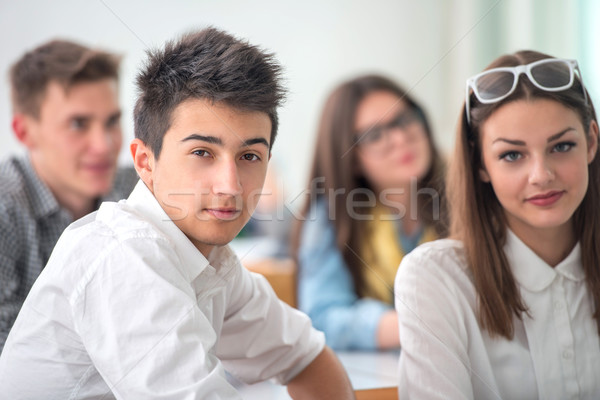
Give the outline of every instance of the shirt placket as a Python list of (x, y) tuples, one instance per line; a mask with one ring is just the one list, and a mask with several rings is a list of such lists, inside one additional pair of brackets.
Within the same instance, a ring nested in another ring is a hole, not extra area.
[(553, 310), (555, 324), (558, 342), (561, 354), (562, 375), (562, 379), (567, 399), (579, 399), (579, 387), (577, 377), (575, 357), (574, 341), (568, 307), (568, 303), (564, 286), (564, 277), (560, 276), (552, 286)]
[(196, 292), (198, 305), (203, 314), (211, 321), (213, 321), (213, 309), (211, 300), (222, 288), (223, 284), (216, 273), (215, 269), (208, 265), (197, 278), (194, 282), (194, 287)]

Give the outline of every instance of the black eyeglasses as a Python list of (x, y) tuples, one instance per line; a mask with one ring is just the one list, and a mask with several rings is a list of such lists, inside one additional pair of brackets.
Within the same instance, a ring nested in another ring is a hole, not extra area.
[(418, 111), (412, 108), (401, 112), (388, 122), (384, 124), (376, 124), (366, 131), (355, 135), (355, 143), (362, 147), (375, 150), (379, 149), (382, 150), (387, 146), (389, 134), (390, 131), (396, 129), (400, 129), (404, 130), (413, 124), (422, 121), (422, 117)]
[(466, 96), (465, 107), (468, 125), (470, 125), (470, 92), (471, 88), (480, 103), (491, 104), (502, 100), (514, 92), (521, 74), (525, 73), (530, 82), (538, 88), (545, 91), (554, 92), (562, 91), (571, 88), (575, 80), (575, 71), (577, 71), (582, 88), (585, 101), (587, 105), (587, 95), (582, 80), (577, 61), (573, 60), (549, 58), (541, 60), (525, 65), (521, 65), (514, 67), (501, 67), (487, 70), (466, 80)]

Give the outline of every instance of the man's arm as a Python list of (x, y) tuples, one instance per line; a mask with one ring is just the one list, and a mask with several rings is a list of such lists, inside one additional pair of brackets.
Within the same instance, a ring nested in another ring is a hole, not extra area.
[(355, 399), (352, 387), (348, 377), (343, 367), (331, 349), (326, 346), (321, 353), (301, 372), (287, 384), (288, 391), (291, 397), (296, 400), (309, 399)]
[(5, 204), (0, 204), (0, 353), (1, 353), (10, 330), (17, 316), (25, 298), (22, 287), (26, 278), (22, 276), (28, 272), (22, 260), (19, 263), (20, 252), (24, 245), (20, 234), (21, 230), (17, 222), (11, 218), (11, 214)]
[[(10, 295), (8, 296), (0, 296), (0, 354), (1, 354), (9, 333), (14, 323), (24, 301), (21, 297), (14, 295)], [(0, 284), (4, 284), (3, 283), (0, 279)]]

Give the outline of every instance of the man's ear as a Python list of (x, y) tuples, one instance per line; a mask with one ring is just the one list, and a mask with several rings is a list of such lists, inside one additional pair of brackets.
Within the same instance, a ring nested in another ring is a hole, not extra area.
[(587, 160), (589, 165), (593, 161), (596, 155), (598, 148), (598, 141), (599, 129), (598, 125), (596, 121), (592, 120), (589, 130), (588, 134), (589, 138), (588, 143), (588, 155)]
[(30, 150), (34, 148), (35, 142), (32, 135), (30, 126), (31, 122), (30, 118), (24, 114), (18, 113), (13, 115), (12, 124), (12, 129), (15, 136), (17, 140)]
[(489, 183), (491, 180), (488, 173), (487, 172), (484, 168), (480, 168), (479, 170), (479, 174), (480, 178), (483, 182)]
[(153, 172), (155, 163), (153, 151), (139, 138), (134, 138), (130, 145), (130, 150), (133, 160), (134, 166), (138, 174), (147, 186), (152, 190), (153, 186)]

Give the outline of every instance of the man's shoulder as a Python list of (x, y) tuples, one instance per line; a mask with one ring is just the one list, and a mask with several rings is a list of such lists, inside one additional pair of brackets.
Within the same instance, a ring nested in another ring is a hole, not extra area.
[(27, 213), (31, 207), (28, 194), (27, 178), (24, 169), (23, 163), (21, 159), (17, 157), (12, 157), (0, 162), (0, 216), (4, 216), (16, 213), (20, 214)]
[(0, 162), (0, 189), (0, 202), (10, 201), (20, 197), (26, 196), (26, 178), (22, 161), (20, 158), (14, 156)]
[(126, 200), (122, 200), (118, 202), (109, 201), (103, 202), (97, 211), (79, 220), (72, 223), (67, 229), (67, 231), (84, 232), (88, 235), (107, 236), (111, 236), (118, 240), (125, 240), (129, 237), (149, 238), (164, 239), (165, 237), (153, 224), (149, 219), (128, 204)]
[[(147, 220), (128, 207), (125, 202), (104, 202), (98, 210), (74, 222), (67, 227), (55, 247), (49, 264), (54, 263), (62, 265), (79, 265), (85, 268), (98, 262), (102, 263), (106, 260), (114, 258), (115, 251), (132, 256), (144, 257), (144, 249), (150, 249), (157, 246), (164, 250), (168, 248), (168, 239)], [(125, 259), (120, 263), (127, 263)]]

